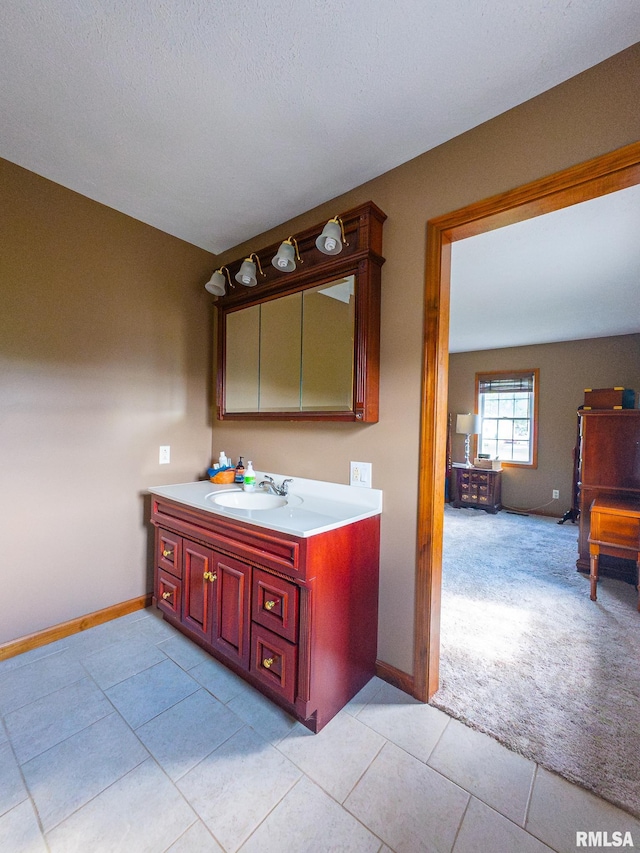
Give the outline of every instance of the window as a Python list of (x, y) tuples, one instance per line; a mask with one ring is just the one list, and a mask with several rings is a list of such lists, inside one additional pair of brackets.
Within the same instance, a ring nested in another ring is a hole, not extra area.
[(478, 438), (478, 453), (487, 454), (492, 458), (501, 460), (504, 464), (537, 467), (537, 423), (539, 370), (476, 374), (476, 395), (477, 411), (482, 420), (481, 432)]

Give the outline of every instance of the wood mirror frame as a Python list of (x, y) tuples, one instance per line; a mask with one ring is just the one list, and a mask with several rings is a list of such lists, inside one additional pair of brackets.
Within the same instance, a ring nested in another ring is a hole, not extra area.
[[(378, 411), (381, 267), (385, 260), (382, 256), (382, 229), (386, 216), (372, 201), (340, 215), (346, 239), (339, 254), (330, 256), (322, 253), (316, 246), (316, 241), (327, 220), (300, 233), (294, 233), (302, 261), (293, 272), (284, 272), (271, 265), (282, 240), (256, 253), (265, 276), (258, 275), (258, 284), (251, 288), (234, 282), (244, 257), (226, 265), (235, 286), (217, 300), (217, 416), (219, 420), (339, 421), (369, 423), (378, 422)], [(353, 368), (351, 404), (348, 409), (326, 410), (226, 411), (227, 346), (227, 318), (234, 312), (318, 287), (352, 275), (354, 279), (355, 314), (353, 340)]]

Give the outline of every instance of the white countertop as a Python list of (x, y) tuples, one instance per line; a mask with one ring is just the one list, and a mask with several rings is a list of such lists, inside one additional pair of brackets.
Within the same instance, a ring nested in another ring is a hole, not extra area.
[[(382, 491), (327, 482), (294, 477), (290, 485), (287, 505), (273, 509), (261, 510), (224, 507), (214, 503), (213, 498), (222, 492), (240, 491), (242, 486), (230, 484), (217, 484), (207, 481), (150, 487), (148, 491), (152, 494), (208, 512), (214, 515), (242, 521), (261, 527), (302, 537), (308, 537), (344, 526), (351, 523), (380, 514), (382, 510)], [(256, 483), (260, 482), (267, 475), (272, 477), (278, 485), (286, 478), (292, 476), (256, 471)]]

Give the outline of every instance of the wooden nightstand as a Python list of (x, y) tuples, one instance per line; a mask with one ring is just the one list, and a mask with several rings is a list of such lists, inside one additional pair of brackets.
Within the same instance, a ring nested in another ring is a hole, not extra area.
[(496, 513), (502, 508), (501, 499), (501, 480), (502, 472), (465, 466), (459, 463), (453, 463), (451, 474), (451, 491), (452, 497), (451, 504), (455, 507), (472, 507), (481, 508), (491, 513)]

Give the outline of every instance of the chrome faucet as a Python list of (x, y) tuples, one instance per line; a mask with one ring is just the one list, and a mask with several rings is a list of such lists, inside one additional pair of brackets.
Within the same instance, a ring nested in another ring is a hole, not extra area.
[(294, 480), (291, 478), (286, 479), (278, 486), (270, 476), (265, 475), (265, 479), (261, 481), (258, 485), (260, 488), (264, 488), (276, 495), (281, 496), (286, 496), (288, 493), (288, 484)]

